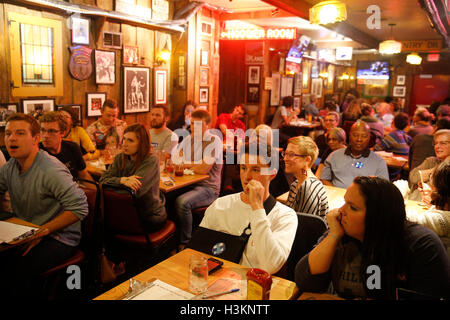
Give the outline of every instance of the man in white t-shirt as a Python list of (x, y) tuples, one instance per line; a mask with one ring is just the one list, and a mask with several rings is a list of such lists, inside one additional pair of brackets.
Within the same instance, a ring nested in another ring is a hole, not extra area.
[(298, 220), (294, 210), (278, 202), (269, 193), (270, 182), (275, 178), (277, 169), (270, 165), (270, 161), (278, 165), (278, 155), (275, 162), (272, 161), (271, 148), (261, 143), (257, 146), (260, 150), (259, 154), (246, 145), (244, 152), (240, 153), (240, 177), (243, 188), (243, 192), (229, 195), (219, 198), (212, 203), (206, 211), (200, 226), (206, 228), (240, 236), (250, 223), (251, 233), (240, 262), (243, 266), (262, 269), (272, 274), (280, 270), (287, 260), (293, 244), (297, 228)]

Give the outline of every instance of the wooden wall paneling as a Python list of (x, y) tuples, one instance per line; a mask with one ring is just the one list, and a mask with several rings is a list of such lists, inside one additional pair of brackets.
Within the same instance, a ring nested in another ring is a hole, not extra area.
[(115, 0), (96, 0), (96, 4), (99, 8), (110, 11), (113, 11), (114, 7), (114, 4)]
[[(9, 51), (9, 41), (5, 31), (7, 30), (7, 22), (5, 18), (6, 16), (4, 10), (5, 5), (2, 3), (0, 3), (0, 64), (0, 70), (10, 70), (9, 66), (7, 54)], [(9, 88), (10, 79), (9, 78), (9, 72), (0, 72), (0, 102), (9, 102), (10, 97)]]

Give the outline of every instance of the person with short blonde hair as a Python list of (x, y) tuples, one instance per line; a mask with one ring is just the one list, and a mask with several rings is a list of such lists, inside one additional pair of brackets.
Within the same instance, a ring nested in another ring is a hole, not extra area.
[(287, 204), (297, 212), (306, 213), (316, 215), (325, 220), (325, 216), (328, 212), (328, 201), (325, 189), (321, 181), (314, 176), (311, 168), (318, 156), (319, 151), (317, 146), (311, 138), (306, 136), (299, 136), (288, 139), (288, 144), (286, 150), (282, 152), (285, 164), (285, 171), (294, 175), (297, 179), (291, 184)]

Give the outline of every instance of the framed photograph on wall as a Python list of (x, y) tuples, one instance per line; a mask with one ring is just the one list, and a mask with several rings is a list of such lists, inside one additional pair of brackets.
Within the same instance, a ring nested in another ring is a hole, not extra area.
[(299, 96), (295, 97), (293, 99), (293, 108), (294, 110), (298, 110), (300, 107), (300, 101), (301, 97)]
[(124, 67), (124, 113), (128, 113), (147, 112), (150, 110), (150, 68), (144, 67)]
[(178, 53), (176, 57), (178, 58), (176, 60), (178, 64), (177, 73), (177, 86), (179, 89), (186, 90), (187, 82), (186, 84), (187, 72), (187, 54), (185, 53)]
[(406, 93), (406, 87), (404, 86), (394, 86), (393, 91), (393, 96), (396, 97), (404, 97)]
[(200, 59), (201, 57), (200, 65), (203, 66), (208, 66), (209, 60), (209, 51), (202, 49), (201, 51), (201, 55)]
[(205, 86), (209, 85), (209, 69), (207, 68), (202, 68), (201, 66), (200, 71), (200, 86)]
[(106, 99), (106, 92), (97, 92), (93, 93), (86, 93), (86, 101), (87, 117), (94, 117), (101, 116), (101, 111), (103, 104)]
[(281, 79), (281, 90), (280, 97), (283, 98), (287, 96), (292, 96), (293, 88), (293, 79), (292, 77), (282, 76)]
[(302, 91), (302, 73), (295, 73), (294, 76), (293, 93), (294, 96), (298, 96), (301, 95)]
[(260, 89), (259, 85), (254, 85), (252, 86), (248, 85), (247, 88), (247, 103), (259, 103), (260, 99)]
[(270, 105), (273, 106), (278, 106), (280, 103), (280, 93), (281, 81), (281, 77), (279, 73), (272, 73), (272, 85), (270, 101)]
[(8, 116), (14, 113), (19, 112), (19, 104), (17, 103), (0, 103), (0, 127), (4, 127), (6, 124), (6, 120)]
[(314, 94), (317, 98), (321, 98), (322, 94), (323, 82), (321, 78), (311, 79), (311, 94)]
[(202, 103), (208, 103), (209, 101), (209, 87), (201, 87), (200, 89), (200, 93), (199, 102)]
[(115, 52), (113, 51), (95, 50), (95, 60), (96, 82), (98, 84), (115, 84)]
[(260, 73), (261, 67), (259, 66), (249, 66), (248, 69), (248, 84), (259, 84), (260, 82)]
[(158, 68), (154, 70), (154, 86), (155, 104), (166, 104), (167, 102), (167, 87), (168, 69)]
[(75, 109), (78, 115), (78, 123), (74, 124), (77, 125), (81, 125), (82, 123), (82, 105), (80, 104), (60, 104), (62, 105), (58, 105), (57, 108), (58, 111), (63, 108), (70, 108)]
[(89, 45), (89, 19), (85, 19), (76, 17), (71, 17), (72, 39), (72, 43), (74, 44), (78, 44)]
[(32, 115), (33, 117), (37, 118), (45, 112), (50, 111), (54, 111), (55, 109), (55, 99), (51, 98), (49, 99), (22, 99), (22, 107), (23, 113)]
[(399, 75), (398, 74), (397, 79), (396, 85), (405, 85), (406, 76), (404, 75)]
[(124, 45), (123, 48), (123, 64), (132, 64), (134, 65), (139, 63), (139, 48), (136, 46), (130, 46)]

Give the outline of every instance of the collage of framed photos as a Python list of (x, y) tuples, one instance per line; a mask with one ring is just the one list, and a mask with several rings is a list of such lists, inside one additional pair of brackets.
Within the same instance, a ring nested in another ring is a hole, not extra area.
[(247, 68), (247, 91), (246, 95), (247, 99), (246, 98), (247, 103), (259, 103), (260, 99), (260, 92), (261, 74), (261, 70), (262, 66), (260, 65), (248, 65)]

